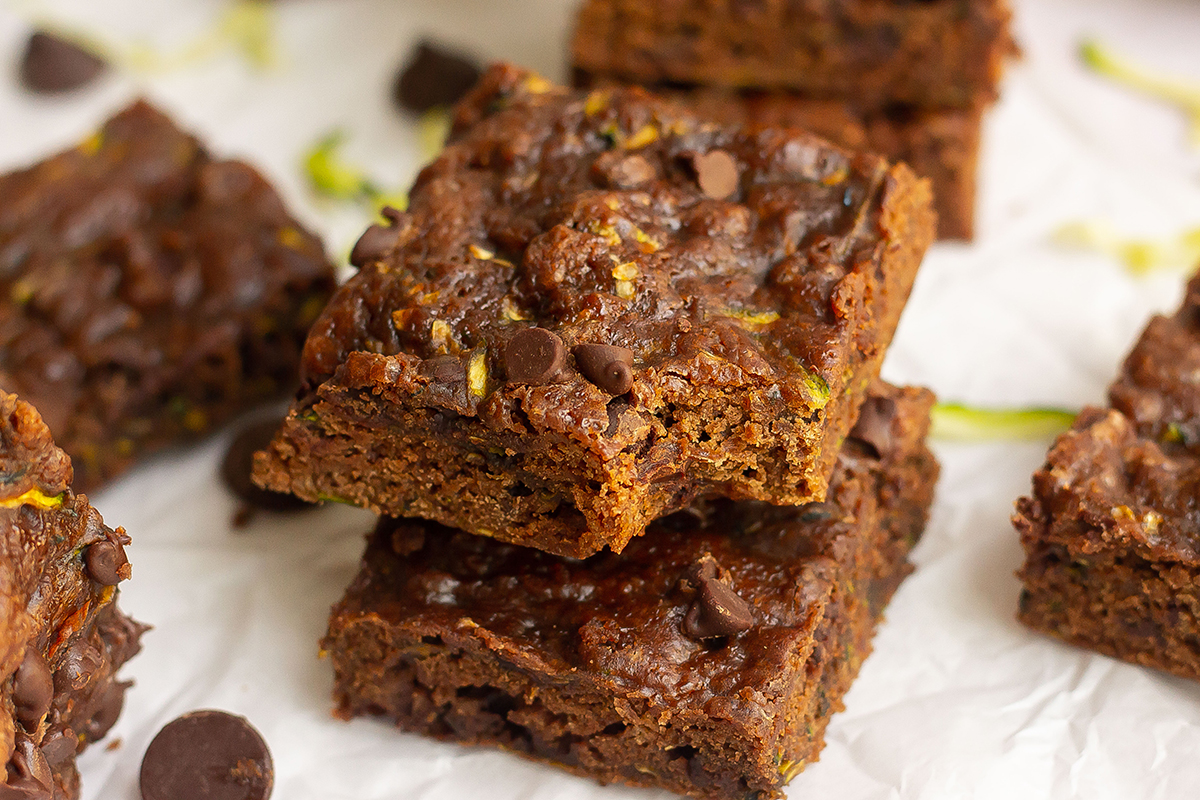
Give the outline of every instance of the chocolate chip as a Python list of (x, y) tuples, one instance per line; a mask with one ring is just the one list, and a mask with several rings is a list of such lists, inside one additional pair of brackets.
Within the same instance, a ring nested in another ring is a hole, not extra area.
[(156, 736), (147, 749), (140, 769), (140, 789), (143, 800), (266, 800), (271, 794), (273, 783), (273, 765), (270, 753), (260, 734), (242, 717), (216, 710), (202, 710), (183, 715), (166, 725)]
[(20, 67), (21, 80), (26, 88), (36, 93), (54, 93), (65, 92), (80, 88), (96, 78), (106, 67), (105, 62), (93, 53), (86, 50), (75, 43), (39, 30), (30, 36)]
[(104, 661), (100, 653), (85, 640), (77, 640), (68, 650), (62, 663), (54, 674), (54, 687), (56, 692), (65, 694), (70, 692), (82, 690), (96, 677)]
[(447, 50), (429, 41), (421, 41), (398, 75), (394, 85), (393, 96), (396, 103), (402, 108), (419, 113), (438, 106), (448, 106), (458, 101), (479, 80), (480, 70), (474, 61), (464, 56)]
[(467, 375), (465, 366), (460, 358), (448, 355), (442, 355), (423, 360), (417, 369), (420, 374), (438, 383), (447, 384), (459, 383), (466, 380)]
[(579, 371), (586, 378), (602, 390), (613, 395), (625, 394), (632, 388), (633, 382), (632, 366), (633, 362), (633, 354), (631, 350), (616, 346), (590, 343), (575, 346), (572, 351)]
[(739, 186), (739, 172), (737, 162), (726, 152), (719, 149), (706, 153), (689, 153), (686, 157), (701, 190), (707, 196), (714, 199), (725, 199), (734, 194)]
[(396, 244), (399, 237), (399, 232), (395, 227), (373, 224), (368, 227), (355, 244), (349, 256), (349, 263), (356, 268), (360, 268), (370, 263), (381, 260)]
[(123, 707), (125, 692), (131, 684), (127, 682), (117, 682), (113, 681), (105, 688), (102, 696), (98, 699), (96, 707), (91, 716), (83, 725), (83, 730), (89, 741), (96, 741), (104, 737), (116, 722)]
[(848, 436), (859, 441), (871, 449), (876, 458), (885, 458), (891, 455), (895, 446), (892, 424), (896, 415), (896, 405), (894, 399), (883, 397), (868, 397), (862, 405), (858, 420)]
[(315, 508), (315, 506), (288, 494), (261, 489), (251, 481), (254, 453), (266, 448), (280, 427), (281, 421), (274, 417), (251, 422), (240, 430), (231, 441), (221, 465), (221, 476), (226, 487), (236, 496), (253, 508), (276, 512), (287, 512)]
[(704, 639), (735, 635), (753, 627), (754, 623), (751, 607), (724, 581), (719, 578), (720, 569), (711, 555), (705, 555), (693, 569), (690, 578), (697, 591), (697, 596), (685, 616), (684, 632), (695, 639)]
[(13, 681), (12, 698), (17, 718), (28, 728), (32, 729), (40, 722), (49, 710), (54, 694), (53, 674), (45, 659), (34, 646), (30, 645), (21, 664), (15, 672)]
[(25, 800), (51, 800), (54, 796), (51, 790), (54, 784), (54, 778), (49, 765), (41, 750), (28, 735), (18, 732), (15, 738), (15, 746), (8, 765), (8, 778), (7, 785), (0, 785), (0, 793), (6, 789), (11, 791), (0, 794), (0, 798), (21, 798)]
[(67, 728), (47, 733), (42, 741), (41, 750), (48, 764), (53, 767), (64, 762), (77, 752), (79, 742), (78, 737), (71, 729)]
[(109, 539), (105, 539), (88, 546), (84, 553), (84, 561), (89, 576), (96, 582), (106, 586), (115, 586), (122, 580), (129, 577), (130, 571), (129, 563), (123, 547), (119, 544)]
[(566, 349), (558, 335), (544, 328), (535, 327), (523, 330), (514, 335), (505, 348), (505, 365), (508, 381), (512, 383), (531, 384), (542, 384), (550, 381), (561, 372), (566, 360)]
[(838, 507), (831, 503), (825, 502), (810, 502), (800, 507), (798, 517), (801, 522), (810, 523), (824, 521), (837, 517), (840, 513)]

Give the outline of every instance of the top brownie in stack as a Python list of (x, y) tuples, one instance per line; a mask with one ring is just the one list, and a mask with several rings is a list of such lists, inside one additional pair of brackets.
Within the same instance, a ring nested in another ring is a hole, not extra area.
[(926, 107), (964, 107), (993, 100), (1005, 58), (1013, 49), (1007, 30), (1010, 13), (1004, 0), (773, 0), (684, 3), (677, 0), (587, 0), (581, 11), (572, 54), (576, 68), (586, 73), (644, 85), (687, 85), (796, 91), (815, 98), (853, 98), (861, 104), (878, 108), (892, 103)]
[(288, 214), (277, 194), (255, 170), (242, 162), (215, 160), (193, 139), (147, 103), (134, 103), (79, 146), (32, 167), (0, 177), (0, 388), (16, 392), (36, 406), (75, 465), (75, 489), (90, 491), (125, 470), (140, 455), (206, 431), (255, 402), (287, 393), (294, 387), (304, 334), (334, 289), (334, 274), (320, 241)]
[(1189, 284), (1185, 302), (1175, 316), (1156, 316), (1149, 324), (1110, 391), (1111, 409), (1086, 409), (1049, 452), (1046, 465), (1034, 475), (1032, 496), (1019, 500), (1014, 520), (1026, 550), (1019, 618), (1033, 628), (1119, 658), (1200, 680), (1200, 485), (1200, 391), (1195, 376), (1200, 373), (1200, 278), (1198, 274)]
[(589, 96), (552, 86), (535, 74), (501, 65), (492, 69), (459, 108), (448, 148), (418, 177), (408, 212), (366, 233), (353, 254), (362, 271), (336, 294), (305, 343), (305, 385), (279, 436), (255, 466), (264, 487), (312, 500), (338, 498), (392, 516), (421, 516), (472, 532), (579, 558), (608, 546), (617, 552), (650, 522), (706, 494), (795, 505), (823, 497), (836, 456), (889, 343), (934, 226), (927, 183), (879, 158), (846, 152), (804, 133), (772, 128), (751, 132), (708, 124), (636, 88)]

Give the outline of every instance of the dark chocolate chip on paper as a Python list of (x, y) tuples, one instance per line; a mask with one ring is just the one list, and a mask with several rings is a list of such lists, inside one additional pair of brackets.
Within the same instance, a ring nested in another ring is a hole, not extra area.
[(553, 380), (562, 370), (566, 362), (566, 349), (560, 337), (552, 331), (538, 327), (532, 327), (521, 331), (514, 335), (505, 348), (505, 365), (508, 381), (512, 383), (529, 384), (542, 384)]
[(629, 349), (610, 345), (588, 343), (575, 346), (572, 351), (579, 371), (586, 378), (602, 390), (613, 395), (625, 394), (632, 388), (633, 382), (632, 366), (633, 362), (633, 353)]
[(420, 113), (439, 106), (448, 106), (458, 101), (480, 78), (480, 69), (474, 61), (461, 54), (452, 52), (430, 41), (421, 41), (396, 78), (393, 93), (396, 103), (404, 109)]
[(273, 786), (273, 763), (268, 747), (261, 736), (245, 718), (217, 710), (202, 710), (183, 715), (165, 726), (155, 737), (144, 756), (140, 773), (140, 788), (143, 800), (265, 800), (270, 797)]
[(92, 81), (104, 71), (106, 64), (102, 59), (75, 43), (43, 31), (37, 31), (31, 35), (20, 65), (20, 74), (23, 85), (31, 91), (44, 94), (67, 92), (81, 87)]

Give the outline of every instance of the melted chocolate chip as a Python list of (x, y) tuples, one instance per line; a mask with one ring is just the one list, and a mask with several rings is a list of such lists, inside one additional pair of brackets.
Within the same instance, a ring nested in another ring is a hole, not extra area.
[(254, 452), (266, 448), (282, 423), (277, 419), (269, 418), (252, 422), (240, 430), (231, 442), (221, 465), (221, 475), (226, 486), (232, 493), (253, 508), (276, 512), (287, 512), (315, 508), (315, 506), (288, 494), (261, 489), (251, 481)]
[(47, 733), (43, 740), (41, 746), (42, 753), (49, 765), (53, 767), (64, 762), (77, 752), (79, 742), (78, 737), (71, 729), (67, 728)]
[(896, 405), (894, 399), (883, 397), (869, 397), (864, 402), (861, 408), (858, 420), (848, 436), (868, 446), (876, 458), (886, 458), (893, 453), (895, 446), (895, 438), (891, 427), (896, 415)]
[(122, 580), (129, 577), (130, 571), (129, 563), (123, 547), (110, 539), (105, 539), (87, 546), (84, 555), (84, 561), (89, 576), (98, 583), (105, 586), (115, 586)]
[(458, 101), (479, 79), (480, 71), (475, 62), (463, 56), (449, 51), (429, 41), (422, 41), (398, 75), (393, 90), (393, 98), (399, 106), (407, 110), (420, 113), (438, 106), (448, 106)]
[(438, 383), (447, 384), (459, 383), (466, 380), (466, 369), (461, 359), (454, 356), (444, 355), (430, 358), (421, 362), (418, 369), (419, 373)]
[(222, 711), (204, 710), (183, 715), (165, 726), (152, 741), (143, 759), (140, 774), (140, 789), (143, 800), (265, 800), (270, 796), (273, 784), (273, 763), (266, 743), (246, 719)]
[(8, 779), (7, 786), (0, 786), (0, 790), (5, 789), (16, 790), (3, 797), (22, 798), (29, 800), (52, 800), (53, 796), (51, 791), (54, 781), (50, 766), (40, 749), (28, 735), (19, 732), (15, 738), (15, 747), (8, 766)]
[(53, 674), (43, 656), (31, 645), (27, 650), (23, 661), (16, 671), (13, 680), (12, 698), (17, 718), (28, 728), (32, 729), (39, 723), (49, 710), (54, 694)]
[(83, 725), (83, 731), (92, 742), (104, 737), (116, 722), (123, 707), (125, 692), (131, 684), (127, 682), (112, 682), (104, 691), (103, 695), (98, 702), (98, 706), (91, 716)]
[(370, 263), (381, 260), (395, 245), (399, 237), (399, 232), (395, 227), (373, 224), (368, 227), (355, 244), (349, 256), (349, 263), (356, 268), (360, 268)]
[(739, 184), (739, 172), (737, 164), (733, 157), (723, 150), (715, 150), (705, 154), (695, 153), (688, 154), (687, 159), (702, 192), (707, 196), (714, 199), (726, 199), (737, 191)]
[(617, 346), (598, 344), (580, 344), (573, 348), (576, 365), (581, 374), (603, 391), (613, 395), (625, 394), (632, 388), (633, 382), (632, 366), (633, 362), (633, 354), (631, 350)]
[(84, 689), (97, 674), (103, 663), (103, 658), (97, 650), (85, 641), (79, 640), (69, 648), (62, 663), (54, 674), (53, 682), (56, 692), (64, 694)]
[(719, 567), (710, 555), (705, 555), (692, 570), (690, 578), (697, 591), (697, 596), (688, 611), (684, 621), (684, 632), (689, 636), (700, 640), (718, 637), (735, 635), (753, 627), (754, 621), (751, 607), (724, 581), (719, 578)]
[(566, 360), (566, 349), (558, 335), (544, 328), (535, 327), (522, 330), (512, 337), (505, 349), (505, 365), (508, 381), (512, 383), (531, 384), (542, 384), (551, 381), (561, 372)]
[(22, 83), (31, 91), (39, 93), (57, 93), (70, 91), (82, 87), (93, 80), (104, 71), (106, 64), (102, 59), (75, 43), (39, 30), (30, 37), (21, 63), (20, 72)]

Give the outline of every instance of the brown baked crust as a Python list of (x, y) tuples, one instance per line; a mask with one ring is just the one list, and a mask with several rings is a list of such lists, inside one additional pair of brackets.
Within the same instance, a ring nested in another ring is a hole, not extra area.
[[(65, 454), (53, 444), (50, 433), (33, 407), (12, 395), (0, 393), (0, 597), (0, 749), (8, 768), (5, 788), (31, 800), (70, 800), (79, 796), (79, 781), (75, 766), (75, 751), (104, 736), (117, 718), (128, 683), (116, 680), (115, 673), (137, 650), (143, 627), (125, 617), (116, 606), (117, 588), (96, 580), (88, 570), (89, 549), (98, 545), (121, 552), (129, 540), (122, 529), (109, 529), (85, 496), (70, 491), (71, 465)], [(22, 692), (16, 688), (16, 673), (30, 661), (44, 660), (54, 687), (45, 689), (46, 714), (35, 715), (20, 712)], [(111, 580), (128, 577), (126, 565)]]
[[(894, 444), (881, 460), (852, 438), (840, 457), (827, 502), (796, 509), (718, 500), (698, 516), (682, 514), (657, 522), (621, 554), (602, 553), (580, 562), (412, 520), (383, 520), (371, 539), (360, 573), (332, 614), (324, 649), (333, 659), (339, 715), (383, 715), (405, 729), (465, 743), (495, 745), (606, 782), (656, 787), (699, 797), (778, 797), (787, 781), (818, 757), (825, 727), (868, 652), (874, 624), (909, 567), (904, 558), (923, 530), (938, 470), (923, 442), (932, 396), (921, 390), (882, 389), (896, 410), (890, 424)], [(696, 593), (687, 575), (706, 554), (713, 557), (727, 583), (751, 606), (755, 627), (735, 635), (699, 641), (683, 630)]]
[[(841, 150), (802, 132), (718, 127), (634, 88), (583, 95), (552, 86), (532, 73), (501, 65), (493, 68), (458, 110), (455, 131), (443, 155), (423, 171), (392, 233), (398, 244), (341, 288), (314, 327), (305, 348), (306, 385), (278, 438), (256, 464), (256, 480), (308, 500), (339, 499), (391, 516), (420, 516), (465, 530), (580, 558), (607, 546), (617, 552), (651, 521), (707, 494), (793, 505), (822, 497), (839, 448), (891, 338), (934, 225), (927, 183), (902, 166)], [(632, 391), (614, 397), (584, 377), (570, 359), (556, 379), (536, 386), (507, 381), (503, 353), (515, 334), (536, 325), (554, 332), (568, 347), (593, 342), (629, 348), (634, 358)], [(688, 167), (689, 157), (719, 152), (733, 157), (741, 179), (728, 201), (706, 196)], [(436, 376), (449, 359), (453, 380)]]
[(579, 70), (642, 85), (677, 84), (738, 88), (798, 90), (816, 98), (852, 99), (875, 108), (896, 102), (931, 107), (967, 108), (994, 100), (1005, 61), (1015, 50), (1009, 31), (1011, 12), (1004, 0), (933, 0), (929, 2), (895, 2), (891, 0), (839, 0), (835, 2), (779, 0), (757, 3), (684, 3), (665, 0), (588, 0), (580, 11), (572, 43), (573, 64)]
[(138, 102), (118, 114), (82, 144), (27, 169), (0, 176), (0, 293), (0, 388), (18, 393), (39, 408), (58, 441), (75, 463), (77, 490), (93, 490), (129, 467), (140, 455), (206, 432), (245, 407), (295, 388), (303, 336), (334, 288), (333, 270), (318, 239), (288, 215), (276, 193), (254, 169), (242, 162), (214, 160), (199, 143), (146, 103)]
[(1200, 517), (1195, 499), (1200, 496), (1200, 393), (1194, 379), (1200, 366), (1200, 273), (1190, 280), (1184, 303), (1175, 315), (1154, 317), (1125, 361), (1122, 372), (1110, 389), (1111, 409), (1087, 409), (1054, 445), (1043, 468), (1033, 476), (1033, 496), (1019, 500), (1014, 521), (1027, 551), (1019, 618), (1033, 628), (1122, 659), (1200, 680)]

